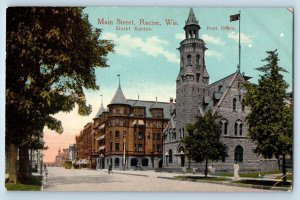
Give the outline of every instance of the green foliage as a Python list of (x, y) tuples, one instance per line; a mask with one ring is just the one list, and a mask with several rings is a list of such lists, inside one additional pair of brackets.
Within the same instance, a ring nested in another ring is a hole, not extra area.
[[(189, 133), (189, 135), (183, 138), (181, 142), (184, 146), (187, 157), (191, 158), (197, 162), (212, 160), (218, 160), (223, 157), (227, 156), (227, 146), (220, 141), (221, 131), (221, 127), (219, 123), (220, 117), (217, 112), (213, 114), (211, 110), (210, 110), (203, 115), (205, 116), (196, 116), (196, 122), (193, 124), (187, 124), (186, 129)], [(207, 173), (207, 168), (206, 171)]]
[(18, 184), (6, 183), (5, 186), (8, 191), (41, 191), (42, 180), (42, 176), (32, 176), (23, 184)]
[(45, 125), (49, 128), (59, 133), (64, 132), (61, 123), (52, 116), (61, 111), (66, 112), (70, 112), (77, 103), (79, 115), (88, 115), (91, 111), (91, 106), (87, 104), (83, 90), (83, 88), (95, 90), (99, 88), (96, 84), (95, 67), (107, 67), (106, 61), (106, 57), (108, 53), (113, 51), (114, 46), (111, 41), (99, 39), (101, 32), (99, 29), (94, 29), (88, 21), (88, 16), (83, 14), (82, 8), (38, 7), (11, 7), (7, 9), (7, 15), (6, 48), (7, 52), (6, 63), (6, 142), (21, 145), (27, 139), (33, 135), (37, 137), (42, 135), (42, 132)]
[[(88, 115), (91, 111), (91, 106), (87, 104), (83, 90), (84, 88), (94, 90), (99, 89), (96, 83), (95, 68), (100, 67), (107, 67), (106, 61), (106, 57), (108, 53), (113, 51), (114, 46), (111, 41), (99, 39), (101, 32), (99, 29), (94, 29), (88, 21), (88, 16), (83, 14), (82, 8), (54, 7), (11, 7), (7, 9), (6, 46), (6, 126), (6, 146), (13, 144), (18, 147), (31, 148), (41, 148), (44, 126), (59, 133), (63, 133), (63, 128), (60, 121), (56, 120), (53, 115), (61, 111), (66, 112), (70, 112), (77, 103), (79, 115)], [(16, 173), (16, 164), (10, 164), (10, 174)], [(20, 165), (19, 171), (25, 167), (24, 165)], [(16, 157), (15, 152), (11, 157)]]
[(246, 85), (247, 92), (244, 98), (245, 104), (250, 107), (251, 111), (246, 118), (246, 120), (249, 125), (249, 135), (256, 145), (255, 152), (262, 155), (267, 158), (277, 157), (278, 158), (282, 156), (284, 160), (286, 155), (292, 155), (292, 133), (293, 135), (292, 126), (292, 107), (287, 103), (288, 101), (286, 91), (288, 85), (283, 79), (281, 72), (286, 72), (282, 68), (278, 66), (278, 53), (276, 51), (267, 51), (267, 57), (263, 60), (268, 64), (256, 69), (264, 73), (260, 77), (258, 85), (250, 84)]

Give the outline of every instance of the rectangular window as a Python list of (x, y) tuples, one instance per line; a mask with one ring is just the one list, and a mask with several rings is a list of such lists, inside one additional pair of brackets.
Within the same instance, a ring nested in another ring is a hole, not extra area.
[(156, 135), (156, 140), (160, 140), (160, 134), (158, 132)]
[(119, 131), (116, 131), (115, 134), (115, 138), (119, 138), (120, 136), (120, 135)]
[(155, 150), (155, 146), (154, 144), (152, 150), (154, 153), (156, 149)]
[(142, 144), (138, 144), (138, 151), (143, 151), (143, 145)]
[(161, 145), (157, 145), (156, 147), (156, 151), (159, 152), (161, 152)]
[(143, 138), (143, 132), (139, 132), (138, 135), (138, 140), (142, 140)]
[(115, 119), (115, 126), (119, 126), (119, 119)]
[(196, 75), (196, 82), (199, 82), (200, 78), (200, 74), (198, 72)]
[(115, 143), (115, 151), (119, 151), (119, 143)]

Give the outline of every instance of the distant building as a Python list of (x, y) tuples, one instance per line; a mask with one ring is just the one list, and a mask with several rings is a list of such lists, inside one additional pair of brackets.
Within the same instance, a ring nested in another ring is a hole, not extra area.
[(63, 153), (62, 155), (61, 151), (59, 147), (58, 153), (55, 158), (54, 166), (55, 165), (57, 167), (63, 167)]
[(69, 146), (69, 158), (68, 159), (74, 164), (76, 160), (76, 144), (72, 144), (70, 145)]
[(84, 126), (84, 128), (76, 138), (76, 148), (77, 146), (76, 153), (76, 160), (78, 161), (75, 163), (81, 167), (93, 167), (92, 159), (91, 159), (93, 143), (94, 139), (93, 132), (93, 124), (91, 121)]
[(126, 169), (136, 169), (134, 168), (153, 169), (158, 167), (162, 167), (163, 162), (162, 157), (163, 147), (161, 133), (167, 125), (170, 115), (170, 105), (168, 102), (148, 101), (126, 99), (121, 88), (120, 84), (114, 96), (108, 105), (108, 109), (105, 110), (102, 103), (97, 114), (94, 119), (94, 127), (95, 143), (93, 146), (93, 153), (97, 168), (107, 168), (111, 163), (114, 168), (121, 169), (125, 166)]

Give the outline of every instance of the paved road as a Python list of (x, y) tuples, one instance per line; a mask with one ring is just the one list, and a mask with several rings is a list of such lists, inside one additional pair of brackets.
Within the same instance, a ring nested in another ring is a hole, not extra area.
[(216, 184), (170, 180), (157, 178), (157, 176), (173, 176), (169, 173), (156, 173), (152, 171), (142, 173), (149, 177), (120, 174), (113, 173), (109, 175), (106, 171), (99, 171), (84, 169), (72, 169), (68, 170), (63, 168), (55, 167), (48, 167), (48, 177), (45, 185), (44, 186), (44, 191), (148, 191), (146, 192), (155, 191), (160, 191), (171, 192), (169, 191), (199, 192), (203, 191), (210, 192), (264, 192), (267, 190), (261, 190)]

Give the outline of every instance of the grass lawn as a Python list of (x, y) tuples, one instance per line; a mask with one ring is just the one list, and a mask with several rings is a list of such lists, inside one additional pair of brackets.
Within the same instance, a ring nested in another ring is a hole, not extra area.
[[(251, 172), (247, 173), (241, 172), (239, 174), (240, 177), (257, 178), (263, 177), (264, 175), (271, 174), (280, 174), (283, 172), (279, 170), (274, 170), (276, 171), (259, 172)], [(225, 172), (223, 173), (218, 173), (215, 175), (222, 176), (228, 176), (233, 177), (233, 172)], [(291, 175), (287, 175), (289, 176), (287, 178), (291, 177)], [(289, 179), (287, 180), (292, 180), (290, 179)]]
[(215, 181), (220, 182), (225, 181), (229, 181), (232, 180), (227, 178), (223, 177), (225, 178), (221, 177), (223, 178), (215, 177), (211, 177), (195, 176), (175, 176), (174, 179), (177, 180), (186, 180), (197, 181), (195, 182), (200, 181)]
[(284, 182), (269, 181), (261, 180), (241, 180), (239, 181), (235, 181), (238, 183), (247, 184), (254, 185), (269, 186), (273, 187), (271, 186), (282, 187), (290, 187), (291, 185), (291, 183), (289, 182), (284, 183)]
[(27, 182), (23, 184), (18, 184), (6, 183), (5, 186), (8, 191), (41, 191), (42, 180), (42, 176), (32, 176)]

